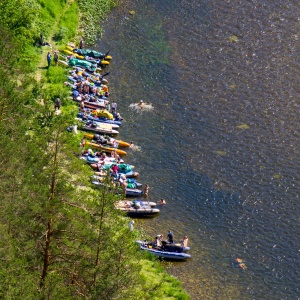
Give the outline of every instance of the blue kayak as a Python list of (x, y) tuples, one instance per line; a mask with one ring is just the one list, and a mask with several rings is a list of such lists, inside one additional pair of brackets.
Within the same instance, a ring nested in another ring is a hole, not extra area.
[(94, 117), (90, 115), (85, 115), (84, 113), (80, 112), (77, 115), (77, 117), (82, 119), (83, 120), (89, 120), (99, 122), (112, 124), (121, 126), (122, 124), (122, 122), (121, 121), (113, 120), (108, 119), (104, 117)]

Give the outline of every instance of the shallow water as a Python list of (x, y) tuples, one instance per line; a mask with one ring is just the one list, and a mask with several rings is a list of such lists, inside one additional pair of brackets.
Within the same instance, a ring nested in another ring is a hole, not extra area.
[[(130, 150), (126, 162), (133, 164), (140, 174), (139, 181), (150, 185), (149, 200), (166, 199), (167, 205), (161, 208), (161, 214), (152, 220), (137, 220), (135, 225), (146, 230), (149, 235), (160, 233), (166, 234), (170, 228), (177, 239), (189, 235), (192, 259), (183, 263), (164, 263), (169, 271), (180, 279), (194, 299), (300, 299), (299, 282), (300, 263), (299, 226), (299, 112), (300, 108), (299, 69), (299, 4), (295, 1), (248, 1), (228, 0), (224, 1), (168, 0), (128, 0), (111, 14), (105, 26), (105, 33), (98, 46), (101, 51), (111, 50), (113, 58), (108, 76), (111, 99), (116, 101), (125, 120), (119, 138), (134, 142), (140, 151)], [(132, 107), (142, 99), (153, 106), (151, 110), (138, 110)], [(237, 269), (233, 263), (235, 257), (241, 257), (247, 266), (246, 270)]]

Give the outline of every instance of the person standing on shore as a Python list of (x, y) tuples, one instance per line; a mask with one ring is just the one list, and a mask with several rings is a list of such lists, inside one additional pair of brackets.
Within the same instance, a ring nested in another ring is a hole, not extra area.
[(60, 110), (61, 105), (61, 101), (60, 98), (56, 98), (55, 102), (54, 103), (54, 109), (57, 110), (55, 109)]
[(52, 56), (50, 52), (48, 52), (47, 56), (48, 70), (51, 64)]
[(81, 38), (79, 44), (79, 48), (82, 49), (84, 48), (84, 42), (83, 38)]
[(134, 220), (131, 220), (129, 224), (129, 230), (132, 231), (133, 231), (134, 227), (133, 229)]
[(117, 108), (117, 104), (114, 100), (111, 104), (111, 111), (113, 114), (116, 113)]
[(59, 65), (58, 64), (58, 54), (56, 50), (54, 53), (54, 58), (55, 66)]

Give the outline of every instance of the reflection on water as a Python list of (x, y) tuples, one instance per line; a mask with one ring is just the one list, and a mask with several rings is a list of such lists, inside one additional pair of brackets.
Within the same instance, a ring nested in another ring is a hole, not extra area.
[[(187, 234), (190, 241), (192, 259), (184, 263), (163, 263), (170, 272), (180, 278), (194, 299), (297, 299), (299, 295), (299, 209), (299, 165), (300, 161), (299, 130), (300, 92), (298, 82), (300, 68), (298, 54), (300, 25), (298, 17), (300, 8), (296, 1), (283, 2), (278, 0), (248, 1), (233, 0), (229, 1), (141, 0), (129, 0), (112, 13), (106, 26), (104, 37), (99, 44), (100, 50), (111, 49), (113, 60), (110, 66), (110, 86), (111, 98), (117, 102), (125, 122), (120, 134), (121, 139), (133, 141), (143, 149), (129, 153), (126, 162), (134, 164), (140, 175), (139, 181), (150, 185), (149, 201), (156, 201), (163, 197), (167, 202), (158, 217), (152, 220), (137, 220), (136, 226), (143, 228), (152, 236), (172, 230), (178, 240)], [(154, 107), (151, 111), (139, 111), (137, 106), (141, 98)], [(246, 271), (235, 266), (235, 257), (241, 258), (247, 266)], [(131, 9), (136, 14), (130, 15)]]

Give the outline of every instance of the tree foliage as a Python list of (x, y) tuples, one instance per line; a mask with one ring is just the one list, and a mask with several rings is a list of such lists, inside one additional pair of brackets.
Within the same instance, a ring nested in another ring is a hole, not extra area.
[[(134, 287), (138, 283), (142, 289), (146, 286), (140, 272), (142, 268), (141, 259), (142, 255), (134, 241), (137, 233), (129, 231), (126, 218), (114, 209), (115, 193), (109, 189), (94, 190), (89, 181), (90, 170), (76, 157), (79, 151), (79, 137), (65, 129), (74, 122), (75, 113), (73, 104), (68, 100), (68, 91), (63, 84), (65, 72), (63, 68), (51, 69), (47, 72), (42, 85), (36, 82), (26, 66), (28, 53), (35, 53), (36, 48), (33, 42), (40, 33), (47, 31), (67, 1), (57, 0), (46, 1), (40, 0), (1, 0), (0, 5), (0, 15), (3, 25), (0, 29), (0, 76), (6, 80), (0, 80), (0, 191), (1, 195), (0, 226), (0, 254), (1, 258), (0, 271), (0, 299), (141, 299), (140, 294)], [(61, 97), (63, 105), (63, 113), (59, 115), (55, 114), (52, 101), (57, 97)], [(73, 5), (71, 10), (66, 9), (67, 15), (63, 24), (70, 27), (70, 14), (77, 14), (78, 10)], [(101, 1), (107, 11), (115, 1)], [(151, 282), (147, 282), (147, 290), (151, 291)]]

